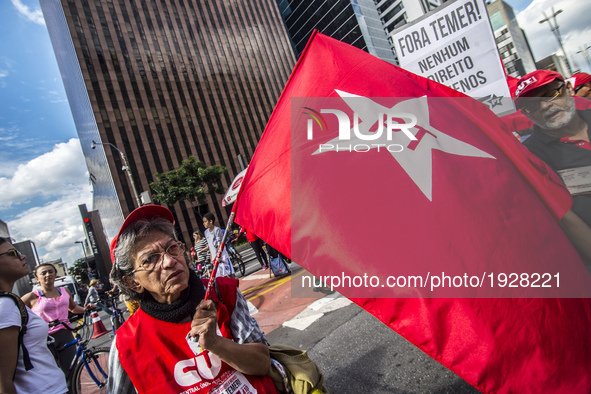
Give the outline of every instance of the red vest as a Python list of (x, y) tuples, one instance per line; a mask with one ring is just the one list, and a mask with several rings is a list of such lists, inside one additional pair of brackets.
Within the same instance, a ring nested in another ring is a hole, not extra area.
[[(139, 308), (117, 332), (116, 343), (121, 364), (139, 393), (196, 393), (227, 394), (277, 393), (270, 377), (245, 375), (235, 370), (212, 353), (199, 353), (198, 343), (188, 342), (186, 338), (191, 328), (191, 322), (180, 324), (171, 323), (155, 319)], [(230, 317), (235, 304), (238, 280), (218, 277), (217, 284), (224, 303), (220, 303), (215, 291), (211, 292), (213, 301), (217, 303), (218, 334), (231, 339), (230, 326)], [(231, 306), (229, 311), (226, 305)]]

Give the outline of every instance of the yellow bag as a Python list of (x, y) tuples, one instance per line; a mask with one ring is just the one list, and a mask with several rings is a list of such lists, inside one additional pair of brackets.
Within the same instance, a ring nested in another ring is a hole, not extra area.
[(316, 394), (329, 393), (323, 382), (323, 375), (319, 368), (309, 357), (306, 351), (301, 350), (285, 345), (272, 345), (269, 347), (272, 364), (269, 374), (278, 390), (282, 393), (305, 394)]

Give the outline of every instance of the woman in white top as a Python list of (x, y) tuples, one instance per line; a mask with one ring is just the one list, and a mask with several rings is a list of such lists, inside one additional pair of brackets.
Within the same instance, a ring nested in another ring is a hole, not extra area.
[[(28, 315), (26, 330), (22, 337), (24, 347), (28, 353), (30, 364), (25, 368), (23, 347), (19, 345), (19, 333), (21, 329), (21, 314), (17, 305), (13, 299), (3, 295), (0, 299), (0, 354), (0, 393), (41, 393), (62, 394), (67, 392), (67, 388), (64, 374), (60, 370), (47, 346), (48, 327), (46, 322), (22, 304)], [(0, 292), (10, 292), (18, 279), (28, 274), (29, 270), (24, 257), (10, 243), (10, 239), (0, 238)]]

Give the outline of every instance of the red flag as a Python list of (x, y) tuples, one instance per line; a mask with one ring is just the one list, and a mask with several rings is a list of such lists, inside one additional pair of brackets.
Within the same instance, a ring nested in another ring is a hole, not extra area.
[[(412, 296), (483, 297), (554, 296), (567, 294), (588, 294), (589, 273), (556, 223), (573, 202), (551, 170), (525, 150), (486, 107), (456, 91), (403, 70), (338, 41), (316, 33), (302, 54), (272, 115), (251, 163), (236, 205), (237, 221), (317, 276), (373, 277), (380, 279), (379, 285), (342, 286), (337, 289), (480, 390), (499, 392), (582, 390), (591, 388), (588, 374), (591, 358), (585, 351), (589, 347), (591, 314), (588, 300), (502, 299), (403, 299)], [(562, 286), (538, 290), (528, 285), (534, 271), (555, 275), (559, 269)], [(445, 272), (461, 279), (461, 273), (485, 286), (475, 288), (465, 281), (456, 288), (433, 287), (434, 276), (445, 279)], [(430, 286), (383, 286), (383, 277), (408, 278), (414, 274)], [(497, 287), (512, 274), (528, 273), (528, 280), (517, 275), (517, 288)], [(379, 135), (384, 144), (366, 148)]]

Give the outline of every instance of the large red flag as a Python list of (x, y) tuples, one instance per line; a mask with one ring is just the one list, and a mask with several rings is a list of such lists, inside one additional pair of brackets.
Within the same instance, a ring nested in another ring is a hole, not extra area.
[[(236, 205), (237, 221), (317, 276), (376, 277), (380, 284), (344, 285), (337, 289), (480, 390), (491, 392), (587, 392), (591, 388), (589, 344), (591, 336), (591, 305), (587, 299), (411, 299), (402, 297), (520, 297), (589, 296), (589, 274), (556, 222), (573, 203), (555, 175), (505, 131), (498, 118), (481, 104), (449, 88), (414, 75), (338, 41), (316, 33), (302, 54), (272, 115), (251, 163)], [(415, 278), (415, 285), (383, 286), (384, 278)], [(543, 275), (549, 288), (541, 287), (533, 274)], [(448, 288), (441, 288), (447, 274), (451, 276)]]

